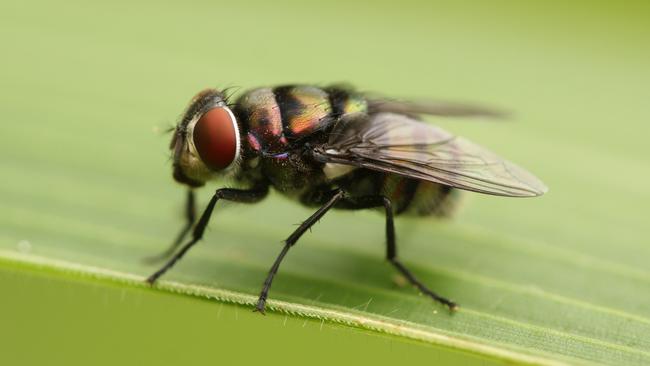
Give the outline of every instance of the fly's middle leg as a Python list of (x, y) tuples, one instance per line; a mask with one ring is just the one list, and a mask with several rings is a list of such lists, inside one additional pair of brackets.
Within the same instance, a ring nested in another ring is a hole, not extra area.
[(255, 310), (263, 314), (265, 311), (265, 305), (272, 282), (277, 272), (282, 261), (289, 250), (307, 230), (308, 230), (333, 207), (344, 198), (345, 193), (339, 189), (334, 191), (330, 198), (313, 214), (303, 222), (299, 226), (285, 241), (285, 245), (272, 266), (263, 285)]

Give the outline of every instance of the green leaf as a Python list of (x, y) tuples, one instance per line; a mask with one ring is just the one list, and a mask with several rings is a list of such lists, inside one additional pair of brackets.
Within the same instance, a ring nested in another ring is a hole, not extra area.
[[(167, 149), (168, 137), (160, 132), (173, 122), (191, 96), (203, 87), (232, 83), (246, 87), (292, 82), (350, 81), (361, 88), (398, 96), (458, 98), (496, 104), (516, 110), (517, 122), (481, 123), (431, 120), (496, 151), (535, 172), (552, 190), (544, 198), (519, 200), (466, 194), (461, 210), (453, 220), (402, 218), (397, 222), (399, 253), (404, 262), (430, 287), (460, 303), (461, 308), (455, 315), (410, 288), (384, 260), (383, 217), (375, 212), (337, 212), (328, 215), (290, 251), (271, 289), (268, 318), (246, 312), (243, 330), (274, 333), (265, 323), (289, 316), (313, 324), (339, 324), (336, 335), (283, 330), (276, 345), (300, 335), (329, 342), (336, 337), (367, 350), (383, 348), (381, 341), (365, 344), (362, 338), (384, 333), (403, 352), (434, 352), (449, 363), (592, 364), (650, 364), (650, 283), (647, 208), (650, 201), (647, 138), (649, 68), (647, 5), (573, 4), (539, 4), (512, 2), (496, 8), (483, 3), (442, 6), (407, 1), (396, 16), (393, 2), (379, 2), (373, 10), (357, 5), (319, 4), (316, 9), (303, 4), (200, 4), (63, 3), (3, 4), (0, 38), (3, 48), (2, 67), (0, 157), (0, 281), (11, 295), (2, 304), (25, 317), (14, 329), (39, 329), (41, 319), (26, 316), (39, 293), (73, 287), (85, 305), (97, 306), (89, 282), (114, 299), (123, 290), (141, 297), (164, 318), (163, 308), (185, 295), (213, 300), (169, 305), (171, 314), (197, 322), (225, 303), (242, 305), (249, 311), (283, 240), (311, 211), (275, 194), (259, 205), (218, 205), (205, 239), (165, 276), (155, 290), (146, 289), (142, 280), (157, 268), (142, 264), (142, 258), (163, 251), (181, 226), (183, 189), (172, 183)], [(227, 343), (233, 324), (214, 330)], [(201, 192), (200, 203), (206, 204), (214, 184)], [(143, 309), (119, 306), (122, 315)], [(241, 307), (229, 305), (227, 313), (243, 312)], [(158, 291), (175, 293), (173, 297), (156, 296)], [(44, 348), (49, 341), (40, 337), (36, 345)], [(42, 274), (53, 281), (50, 289)]]

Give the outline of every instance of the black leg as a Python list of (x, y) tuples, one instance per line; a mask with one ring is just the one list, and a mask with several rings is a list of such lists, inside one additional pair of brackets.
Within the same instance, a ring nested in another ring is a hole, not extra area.
[(346, 207), (359, 209), (368, 208), (379, 207), (383, 206), (385, 208), (386, 220), (386, 230), (387, 250), (386, 255), (389, 262), (397, 268), (408, 280), (411, 284), (415, 286), (423, 293), (432, 298), (432, 299), (445, 305), (451, 310), (457, 309), (457, 304), (439, 295), (432, 291), (419, 281), (397, 258), (397, 252), (394, 225), (392, 205), (391, 201), (387, 198), (383, 196), (363, 196), (365, 197), (354, 198), (350, 199), (350, 202), (346, 202)]
[(215, 205), (220, 199), (237, 202), (250, 203), (258, 202), (268, 194), (268, 185), (263, 187), (255, 188), (249, 190), (245, 190), (225, 188), (217, 190), (207, 206), (193, 230), (192, 239), (186, 244), (161, 268), (145, 280), (149, 283), (152, 284), (169, 269), (195, 244), (202, 238), (205, 229), (208, 223)]
[(272, 266), (264, 283), (255, 310), (263, 314), (265, 310), (265, 305), (269, 290), (271, 286), (273, 279), (279, 268), (280, 264), (290, 248), (298, 241), (301, 236), (334, 206), (342, 199), (344, 198), (344, 192), (340, 190), (336, 190), (332, 196), (328, 201), (306, 220), (285, 240), (285, 244), (282, 250)]
[(187, 191), (187, 193), (185, 212), (186, 223), (170, 247), (163, 252), (157, 255), (145, 258), (145, 262), (150, 263), (157, 263), (171, 256), (176, 251), (190, 231), (196, 218), (196, 208), (194, 191), (191, 189)]

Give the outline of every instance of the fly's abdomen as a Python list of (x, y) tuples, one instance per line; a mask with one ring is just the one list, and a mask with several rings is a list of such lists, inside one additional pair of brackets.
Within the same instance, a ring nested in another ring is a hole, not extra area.
[(236, 112), (244, 127), (249, 146), (255, 151), (273, 154), (283, 152), (291, 147), (291, 143), (318, 132), (327, 130), (340, 118), (350, 113), (367, 112), (367, 103), (361, 95), (342, 88), (333, 87), (325, 89), (308, 85), (291, 85), (272, 88), (261, 88), (252, 90), (242, 95), (237, 101)]
[(391, 200), (395, 214), (422, 216), (448, 216), (453, 213), (458, 201), (459, 191), (448, 186), (421, 180), (414, 179), (394, 174), (390, 174), (367, 170), (359, 169), (337, 180), (337, 185), (354, 197), (377, 195), (383, 195)]
[(457, 200), (458, 191), (448, 186), (430, 182), (408, 178), (392, 174), (382, 174), (383, 178), (380, 186), (381, 194), (392, 200), (394, 210), (397, 214), (401, 214), (423, 216), (447, 216), (453, 213)]

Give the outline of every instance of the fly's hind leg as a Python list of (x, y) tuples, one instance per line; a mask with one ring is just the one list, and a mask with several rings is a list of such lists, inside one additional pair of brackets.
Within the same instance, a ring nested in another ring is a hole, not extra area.
[(346, 208), (359, 209), (380, 207), (384, 207), (386, 216), (386, 238), (387, 250), (386, 255), (389, 262), (401, 273), (407, 278), (409, 282), (420, 290), (424, 294), (430, 297), (434, 300), (443, 304), (451, 310), (456, 310), (459, 306), (450, 300), (443, 297), (434, 292), (427, 287), (414, 276), (411, 271), (406, 268), (397, 257), (397, 253), (392, 205), (391, 201), (387, 198), (378, 194), (377, 196), (365, 196), (353, 198), (349, 200), (349, 205), (346, 205)]

